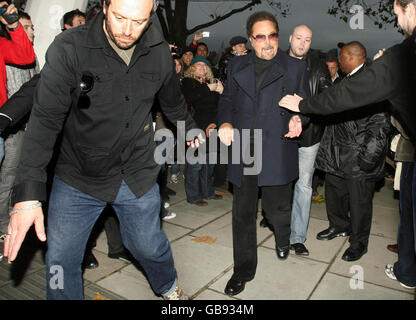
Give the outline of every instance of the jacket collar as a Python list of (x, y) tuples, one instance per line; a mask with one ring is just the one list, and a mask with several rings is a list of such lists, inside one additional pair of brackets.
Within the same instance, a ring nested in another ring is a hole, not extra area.
[[(246, 55), (246, 64), (239, 71), (234, 74), (234, 78), (242, 89), (251, 97), (255, 97), (256, 93), (256, 86), (255, 67), (254, 58), (255, 52), (253, 51)], [(266, 86), (275, 81), (284, 75), (285, 71), (284, 67), (285, 63), (284, 61), (286, 53), (279, 49), (275, 57), (272, 59), (273, 61), (266, 76), (263, 81), (260, 88), (259, 87), (259, 91)]]

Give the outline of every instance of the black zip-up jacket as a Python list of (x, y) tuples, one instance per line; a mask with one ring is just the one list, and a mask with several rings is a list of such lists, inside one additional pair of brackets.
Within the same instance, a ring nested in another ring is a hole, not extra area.
[[(326, 89), (333, 85), (332, 83), (329, 71), (325, 63), (319, 59), (318, 52), (310, 50), (306, 57), (307, 69), (309, 76), (309, 83), (311, 95), (312, 96), (316, 95), (323, 92)], [(300, 137), (300, 143), (301, 147), (309, 147), (316, 144), (320, 142), (324, 131), (324, 122), (321, 116), (311, 116), (309, 124), (304, 128)]]
[(387, 100), (391, 103), (400, 123), (414, 145), (416, 145), (416, 110), (415, 106), (416, 98), (416, 28), (410, 37), (406, 38), (403, 42), (390, 48), (379, 58), (358, 75), (334, 85), (318, 95), (310, 97), (301, 101), (299, 105), (300, 111), (305, 114), (320, 114), (325, 115), (336, 113)]
[[(155, 183), (160, 168), (154, 160), (155, 145), (152, 124), (151, 108), (156, 95), (159, 100), (162, 110), (171, 122), (185, 120), (187, 130), (197, 127), (189, 114), (180, 87), (168, 45), (155, 26), (150, 25), (137, 43), (130, 63), (128, 67), (110, 45), (103, 31), (103, 14), (99, 13), (90, 24), (66, 31), (56, 37), (46, 53), (46, 62), (41, 73), (41, 78), (36, 90), (33, 107), (22, 149), (21, 157), (12, 197), (12, 203), (28, 200), (46, 200), (46, 167), (51, 158), (57, 136), (63, 130), (63, 137), (55, 172), (63, 181), (79, 190), (103, 201), (112, 202), (115, 198), (123, 179), (137, 197), (146, 193)], [(82, 75), (92, 76), (94, 80), (93, 88), (87, 93), (87, 97), (80, 98), (80, 84)]]

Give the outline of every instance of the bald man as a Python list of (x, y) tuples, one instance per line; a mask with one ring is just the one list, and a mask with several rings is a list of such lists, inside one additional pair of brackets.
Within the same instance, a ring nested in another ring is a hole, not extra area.
[[(383, 171), (387, 147), (387, 136), (390, 130), (390, 124), (388, 115), (385, 111), (385, 103), (369, 108), (362, 108), (342, 113), (333, 118), (331, 124), (326, 126), (316, 160), (316, 168), (326, 172), (325, 189), (326, 206), (329, 223), (329, 228), (317, 234), (317, 240), (329, 240), (341, 236), (349, 236), (350, 247), (344, 252), (342, 259), (346, 261), (355, 261), (361, 258), (367, 251), (372, 215), (372, 202), (375, 186), (375, 181), (383, 175)], [(365, 69), (366, 63), (366, 49), (360, 42), (351, 42), (342, 48), (340, 55), (340, 64), (342, 71), (346, 73), (348, 78), (354, 77)]]

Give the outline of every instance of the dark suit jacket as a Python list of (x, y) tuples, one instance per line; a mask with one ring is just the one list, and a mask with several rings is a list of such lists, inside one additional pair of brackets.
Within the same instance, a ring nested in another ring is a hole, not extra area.
[(412, 36), (403, 41), (403, 42), (388, 49), (381, 58), (377, 59), (372, 65), (355, 77), (349, 78), (327, 89), (325, 92), (302, 101), (299, 106), (301, 112), (306, 114), (310, 113), (315, 114), (330, 114), (352, 109), (386, 100), (389, 100), (398, 114), (400, 123), (413, 142), (416, 141), (416, 57), (415, 49), (416, 29)]
[[(228, 68), (227, 83), (219, 101), (218, 128), (224, 123), (230, 123), (240, 133), (241, 141), (235, 140), (229, 149), (228, 170), (228, 178), (233, 184), (240, 186), (243, 173), (242, 153), (246, 152), (250, 144), (248, 139), (243, 139), (242, 130), (255, 128), (262, 129), (262, 143), (254, 145), (257, 153), (256, 162), (260, 166), (258, 176), (258, 186), (286, 185), (298, 177), (298, 140), (288, 139), (283, 137), (288, 131), (288, 123), (294, 114), (279, 107), (278, 102), (284, 95), (296, 93), (303, 97), (309, 97), (309, 84), (305, 61), (293, 58), (279, 50), (271, 66), (260, 87), (259, 92), (256, 93), (254, 52), (244, 56), (235, 57), (231, 60)], [(307, 123), (307, 118), (301, 116), (303, 124)], [(233, 153), (239, 156), (239, 159), (232, 158)], [(240, 163), (231, 165), (232, 161)]]

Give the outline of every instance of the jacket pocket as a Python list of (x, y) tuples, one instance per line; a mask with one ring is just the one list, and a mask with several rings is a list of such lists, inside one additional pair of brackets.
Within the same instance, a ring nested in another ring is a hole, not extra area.
[(108, 72), (95, 72), (94, 70), (90, 72), (93, 74), (94, 83), (93, 88), (86, 94), (89, 98), (92, 105), (100, 105), (110, 103), (112, 102), (113, 74)]
[(80, 170), (83, 175), (93, 177), (102, 177), (108, 175), (108, 171), (110, 163), (110, 153), (107, 148), (99, 147), (94, 147), (81, 145), (77, 145), (77, 156), (79, 160), (80, 166)]

